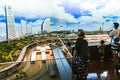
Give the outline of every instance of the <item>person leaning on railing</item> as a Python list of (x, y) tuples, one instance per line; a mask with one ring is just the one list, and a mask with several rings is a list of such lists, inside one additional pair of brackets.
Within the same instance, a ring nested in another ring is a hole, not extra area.
[(74, 75), (78, 76), (77, 77), (77, 80), (86, 80), (88, 67), (88, 63), (87, 60), (88, 62), (88, 57), (89, 49), (87, 40), (83, 39), (85, 38), (85, 34), (83, 30), (79, 30), (78, 35), (78, 37), (75, 44), (73, 56), (73, 71)]
[(112, 24), (114, 24), (114, 29), (110, 31), (112, 32), (109, 33), (109, 35), (111, 38), (111, 43), (110, 41), (111, 47), (113, 58), (112, 60), (114, 61), (117, 57), (116, 58), (118, 48), (120, 44), (119, 41), (120, 43), (120, 29), (118, 29), (119, 25), (120, 24), (116, 22)]

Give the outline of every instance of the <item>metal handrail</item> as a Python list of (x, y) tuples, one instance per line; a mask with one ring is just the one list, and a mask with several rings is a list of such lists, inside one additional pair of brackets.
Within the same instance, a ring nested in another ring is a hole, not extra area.
[(59, 39), (63, 46), (67, 51), (70, 56), (70, 58), (74, 58), (73, 57), (68, 49), (64, 43), (58, 35), (57, 34), (58, 39)]

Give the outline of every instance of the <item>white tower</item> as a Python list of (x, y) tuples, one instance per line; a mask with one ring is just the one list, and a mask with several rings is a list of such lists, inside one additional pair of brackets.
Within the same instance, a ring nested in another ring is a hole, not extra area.
[(28, 36), (32, 34), (32, 26), (31, 25), (27, 25), (27, 34)]
[(14, 16), (12, 12), (11, 6), (5, 6), (5, 10), (6, 18), (6, 35), (8, 40), (12, 40), (15, 39), (16, 35), (15, 27), (14, 20)]
[(43, 26), (43, 30), (49, 32), (50, 32), (50, 19), (48, 18), (44, 21)]
[(26, 21), (22, 20), (21, 21), (21, 33), (22, 37), (27, 35), (27, 26)]

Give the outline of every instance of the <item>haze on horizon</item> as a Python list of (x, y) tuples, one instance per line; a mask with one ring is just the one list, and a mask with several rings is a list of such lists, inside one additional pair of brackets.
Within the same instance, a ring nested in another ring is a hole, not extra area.
[(64, 26), (63, 30), (72, 30), (83, 29), (87, 31), (90, 31), (99, 30), (101, 26), (103, 29), (104, 30), (111, 30), (113, 27), (113, 22), (117, 22), (120, 23), (120, 9), (119, 4), (120, 6), (120, 0), (82, 0), (0, 0), (0, 36), (5, 35), (6, 35), (5, 15), (5, 11), (4, 10), (5, 4), (8, 5), (10, 5), (12, 7), (12, 11), (14, 14), (15, 21), (15, 25), (17, 33), (21, 32), (20, 31), (21, 24), (20, 23), (21, 20), (25, 20), (27, 21), (27, 25), (32, 25), (33, 31), (33, 32), (37, 32), (40, 31), (42, 22), (47, 18), (49, 18), (51, 22), (51, 28), (54, 32), (54, 30), (59, 30), (59, 26)]

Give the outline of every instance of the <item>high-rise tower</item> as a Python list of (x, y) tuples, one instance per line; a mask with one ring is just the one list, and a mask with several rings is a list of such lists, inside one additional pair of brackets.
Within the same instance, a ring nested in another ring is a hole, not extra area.
[(51, 31), (50, 28), (51, 27), (50, 24), (50, 19), (48, 18), (44, 20), (41, 26), (41, 31), (51, 32), (49, 31)]
[(21, 21), (21, 33), (22, 37), (27, 35), (27, 26), (26, 21), (22, 20)]
[(14, 16), (12, 12), (11, 6), (5, 6), (5, 10), (6, 22), (6, 34), (7, 40), (11, 40), (15, 39), (16, 35), (15, 27), (14, 20)]
[(33, 35), (32, 34), (32, 27), (29, 23), (29, 25), (27, 25), (27, 36)]

